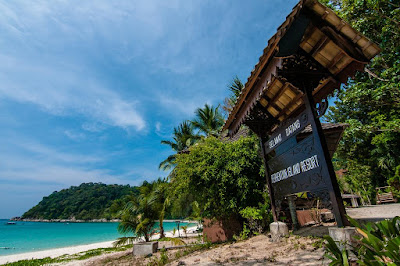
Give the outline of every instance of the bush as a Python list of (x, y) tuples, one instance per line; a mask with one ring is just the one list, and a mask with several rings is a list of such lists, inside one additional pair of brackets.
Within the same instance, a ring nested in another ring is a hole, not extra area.
[[(358, 258), (357, 262), (361, 265), (400, 265), (400, 217), (396, 217), (392, 219), (383, 221), (376, 223), (371, 222), (363, 226), (359, 224), (354, 220), (348, 217), (353, 226), (357, 227), (357, 230), (362, 236), (358, 238), (358, 244), (352, 247), (352, 253)], [(332, 260), (332, 265), (345, 265), (349, 263), (348, 257), (348, 250), (344, 249), (341, 250), (333, 240), (328, 236), (324, 237), (327, 241), (325, 246), (326, 256)]]

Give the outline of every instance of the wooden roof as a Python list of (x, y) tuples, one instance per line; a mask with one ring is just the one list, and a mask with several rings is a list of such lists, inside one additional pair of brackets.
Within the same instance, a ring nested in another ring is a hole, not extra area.
[(330, 94), (357, 71), (363, 71), (365, 65), (376, 55), (380, 52), (380, 48), (337, 16), (332, 10), (315, 0), (301, 0), (293, 9), (284, 22), (277, 30), (276, 34), (269, 40), (268, 44), (246, 83), (244, 88), (239, 96), (233, 109), (224, 125), (223, 130), (228, 130), (230, 136), (234, 135), (243, 123), (249, 120), (255, 106), (264, 113), (263, 121), (267, 121), (269, 133), (283, 120), (296, 114), (303, 106), (304, 88), (298, 78), (305, 75), (305, 79), (315, 79), (312, 85), (314, 99), (317, 103)]

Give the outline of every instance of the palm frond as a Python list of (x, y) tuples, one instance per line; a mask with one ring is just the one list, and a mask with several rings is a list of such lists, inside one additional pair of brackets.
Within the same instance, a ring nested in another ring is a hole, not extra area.
[(124, 245), (132, 244), (138, 239), (135, 237), (122, 237), (118, 238), (115, 242), (114, 240), (113, 245), (115, 247), (125, 246)]

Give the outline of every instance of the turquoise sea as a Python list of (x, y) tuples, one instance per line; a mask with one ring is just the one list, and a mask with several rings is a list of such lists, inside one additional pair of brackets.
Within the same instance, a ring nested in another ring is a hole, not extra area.
[[(117, 231), (118, 223), (55, 223), (33, 222), (25, 222), (19, 221), (14, 225), (7, 225), (8, 220), (4, 220), (0, 219), (0, 256), (21, 253), (79, 245), (88, 244), (106, 241), (111, 241), (121, 236)], [(172, 231), (176, 224), (173, 222), (164, 222), (165, 231)], [(179, 225), (186, 225), (186, 223), (182, 223)]]

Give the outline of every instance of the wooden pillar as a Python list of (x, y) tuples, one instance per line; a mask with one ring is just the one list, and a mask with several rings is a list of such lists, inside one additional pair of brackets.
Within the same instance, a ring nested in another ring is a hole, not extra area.
[(326, 182), (327, 187), (332, 205), (333, 212), (335, 216), (338, 227), (342, 227), (350, 225), (345, 215), (346, 214), (341, 195), (332, 163), (326, 141), (319, 118), (318, 119), (317, 114), (315, 108), (316, 105), (312, 96), (312, 89), (305, 88), (305, 95), (304, 99), (306, 108), (311, 116), (310, 123), (312, 127), (312, 132), (314, 139), (315, 147), (319, 150), (321, 150), (320, 154), (321, 158), (319, 160), (323, 169), (323, 175)]

